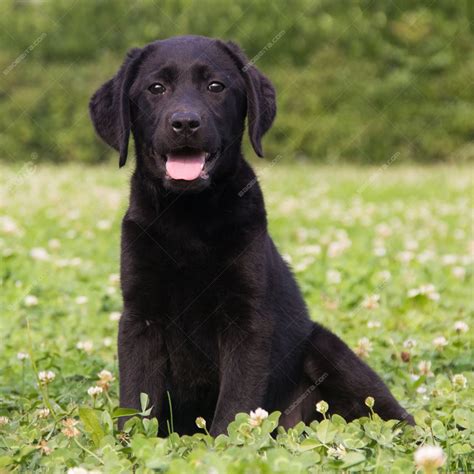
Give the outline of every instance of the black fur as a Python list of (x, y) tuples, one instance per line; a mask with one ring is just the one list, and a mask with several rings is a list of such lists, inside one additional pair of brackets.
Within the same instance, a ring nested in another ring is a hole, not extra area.
[[(130, 205), (122, 224), (121, 282), (124, 304), (119, 330), (120, 406), (138, 408), (140, 391), (149, 395), (163, 435), (169, 415), (166, 391), (171, 395), (175, 431), (182, 434), (196, 432), (195, 417), (202, 416), (209, 422), (212, 435), (222, 434), (237, 412), (248, 412), (259, 407), (282, 411), (281, 423), (288, 427), (302, 420), (307, 423), (316, 418), (315, 403), (323, 398), (329, 403), (330, 411), (351, 419), (368, 414), (364, 401), (367, 396), (375, 397), (377, 412), (385, 419), (394, 418), (413, 423), (412, 417), (397, 403), (379, 377), (336, 336), (311, 320), (294, 278), (269, 236), (263, 197), (254, 172), (241, 155), (241, 140), (247, 115), (250, 140), (257, 154), (262, 156), (261, 137), (270, 127), (275, 115), (275, 93), (270, 81), (254, 67), (234, 44), (202, 37), (190, 36), (159, 41), (130, 52), (118, 73), (94, 94), (90, 106), (92, 120), (99, 135), (111, 146), (120, 152), (120, 164), (125, 164), (130, 130), (135, 138), (136, 165), (131, 184)], [(184, 147), (208, 151), (209, 158), (204, 167), (207, 175), (191, 181), (166, 178), (166, 154)], [(202, 124), (195, 133), (179, 137), (170, 126), (170, 116), (175, 111), (196, 112)], [(208, 92), (206, 85), (216, 79), (227, 86), (221, 93)], [(166, 92), (157, 96), (148, 91), (150, 84), (157, 81), (166, 86)]]

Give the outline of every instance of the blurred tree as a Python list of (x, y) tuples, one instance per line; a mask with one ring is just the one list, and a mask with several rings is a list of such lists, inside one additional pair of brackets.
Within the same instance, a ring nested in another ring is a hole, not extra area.
[(365, 163), (386, 162), (396, 152), (402, 160), (432, 161), (473, 159), (474, 117), (472, 78), (474, 73), (473, 1), (402, 0), (383, 2), (368, 0), (295, 0), (290, 3), (280, 0), (237, 0), (230, 2), (219, 0), (121, 0), (41, 1), (7, 0), (2, 3), (0, 47), (1, 82), (0, 99), (0, 160), (28, 160), (32, 153), (37, 153), (40, 160), (101, 162), (112, 154), (94, 136), (88, 116), (87, 103), (92, 92), (115, 71), (127, 49), (161, 38), (181, 34), (202, 34), (237, 41), (275, 83), (278, 92), (279, 114), (275, 126), (266, 139), (267, 155), (283, 154), (303, 156), (316, 161), (350, 160)]

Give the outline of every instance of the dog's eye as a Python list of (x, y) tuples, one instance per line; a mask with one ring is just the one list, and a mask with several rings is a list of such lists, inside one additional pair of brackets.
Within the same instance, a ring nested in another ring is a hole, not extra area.
[(163, 94), (166, 90), (166, 88), (160, 83), (153, 83), (148, 89), (151, 93), (156, 95), (161, 94)]
[(214, 81), (209, 84), (208, 87), (207, 87), (210, 92), (220, 92), (224, 90), (225, 88), (224, 84), (220, 83), (221, 82)]

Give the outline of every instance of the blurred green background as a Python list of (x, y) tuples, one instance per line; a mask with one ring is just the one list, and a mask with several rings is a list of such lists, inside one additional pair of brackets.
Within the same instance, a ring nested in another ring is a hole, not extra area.
[(272, 80), (277, 88), (279, 112), (276, 123), (265, 139), (266, 156), (295, 156), (318, 162), (350, 161), (366, 164), (410, 161), (427, 162), (472, 160), (474, 156), (474, 2), (470, 0), (399, 0), (395, 1), (283, 0), (225, 1), (221, 0), (45, 1), (3, 0), (0, 5), (0, 79), (0, 159), (10, 162), (35, 160), (56, 162), (69, 161), (98, 162), (110, 159), (113, 153), (95, 138), (88, 116), (87, 103), (94, 90), (118, 69), (126, 50), (160, 38), (182, 34), (200, 34), (235, 40)]

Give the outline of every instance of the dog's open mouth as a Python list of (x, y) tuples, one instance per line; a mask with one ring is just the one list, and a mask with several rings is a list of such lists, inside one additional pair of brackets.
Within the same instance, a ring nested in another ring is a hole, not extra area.
[(209, 161), (216, 155), (202, 150), (187, 147), (182, 149), (174, 150), (164, 155), (167, 177), (176, 180), (192, 181), (199, 178), (203, 179), (207, 179), (208, 175), (205, 168), (208, 161)]

